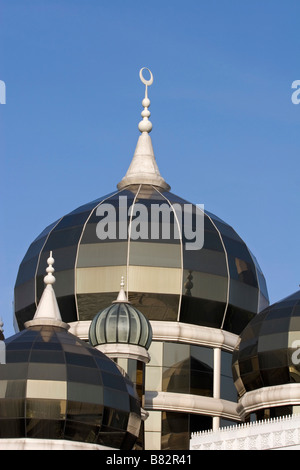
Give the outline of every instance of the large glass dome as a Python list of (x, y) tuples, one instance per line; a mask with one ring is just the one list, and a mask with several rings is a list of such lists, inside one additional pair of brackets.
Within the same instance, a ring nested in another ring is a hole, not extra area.
[(61, 439), (79, 442), (91, 443), (124, 450), (132, 449), (137, 438), (141, 422), (141, 416), (139, 400), (131, 381), (122, 375), (115, 363), (98, 350), (58, 326), (32, 326), (6, 340), (6, 364), (1, 364), (0, 375), (0, 438), (10, 438)]
[(240, 335), (239, 341), (233, 355), (233, 376), (235, 384), (240, 396), (246, 392), (265, 387), (273, 386), (291, 383), (300, 383), (299, 345), (300, 331), (300, 290), (295, 293), (280, 301), (266, 308), (249, 323)]
[[(264, 276), (254, 256), (232, 227), (206, 210), (204, 216), (204, 247), (198, 250), (188, 250), (184, 232), (179, 239), (174, 235), (177, 228), (177, 221), (173, 211), (174, 205), (183, 206), (190, 203), (168, 191), (149, 185), (133, 185), (79, 207), (45, 229), (31, 244), (20, 266), (15, 286), (15, 314), (19, 329), (23, 328), (24, 323), (32, 318), (43, 290), (43, 271), (48, 254), (51, 249), (57, 259), (56, 268), (57, 285), (55, 289), (58, 302), (64, 321), (92, 320), (97, 313), (112, 303), (118, 293), (120, 277), (124, 275), (127, 281), (128, 300), (150, 320), (178, 321), (222, 329), (239, 334), (254, 315), (268, 305), (268, 295)], [(149, 215), (153, 205), (167, 205), (170, 209), (169, 222), (160, 218), (158, 229), (159, 236), (155, 239), (131, 239), (134, 217), (129, 216), (138, 208), (137, 203), (146, 206)], [(115, 239), (100, 239), (97, 230), (100, 219), (98, 209), (105, 204), (115, 208), (117, 229)], [(124, 223), (123, 201), (133, 210), (126, 215), (125, 222), (129, 235), (126, 240), (119, 226)], [(170, 236), (167, 240), (162, 234), (164, 229), (170, 229)], [(197, 206), (192, 206), (195, 213)]]

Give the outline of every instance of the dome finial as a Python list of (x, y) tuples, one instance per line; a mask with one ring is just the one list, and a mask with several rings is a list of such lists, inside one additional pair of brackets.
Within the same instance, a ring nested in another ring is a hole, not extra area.
[(48, 259), (47, 260), (48, 267), (46, 269), (47, 274), (44, 278), (44, 282), (46, 285), (55, 283), (56, 279), (53, 275), (54, 270), (53, 265), (55, 261), (53, 257), (52, 256), (52, 251), (50, 251), (50, 255)]
[[(164, 191), (169, 191), (170, 187), (160, 174), (155, 158), (151, 138), (149, 134), (152, 129), (152, 123), (149, 121), (150, 113), (149, 109), (150, 103), (148, 96), (148, 86), (152, 85), (153, 81), (153, 76), (151, 71), (147, 67), (143, 67), (139, 73), (140, 78), (143, 84), (145, 84), (145, 96), (142, 102), (144, 109), (141, 114), (144, 119), (139, 123), (138, 127), (141, 134), (138, 139), (134, 155), (126, 174), (116, 187), (120, 190), (132, 185), (149, 185), (154, 186)], [(150, 79), (146, 80), (143, 74), (144, 69), (148, 71), (150, 75)]]
[(124, 276), (121, 277), (120, 290), (117, 299), (112, 303), (128, 303), (128, 300), (125, 292), (124, 289), (125, 284), (124, 280)]
[(65, 329), (69, 329), (69, 325), (62, 321), (61, 315), (53, 287), (52, 286), (56, 280), (53, 274), (54, 270), (53, 266), (54, 262), (54, 258), (52, 256), (52, 251), (50, 251), (50, 255), (47, 260), (48, 267), (46, 269), (47, 274), (44, 278), (45, 287), (37, 308), (33, 319), (25, 323), (26, 328), (33, 326), (46, 326), (44, 325), (58, 326)]
[[(153, 74), (148, 68), (144, 67), (140, 70), (139, 75), (141, 80), (145, 85), (145, 97), (142, 102), (144, 109), (141, 114), (141, 115), (144, 119), (139, 123), (138, 127), (141, 133), (142, 132), (151, 132), (152, 128), (152, 124), (149, 120), (150, 114), (151, 114), (148, 108), (149, 108), (150, 104), (150, 101), (148, 97), (148, 86), (152, 85), (153, 81)], [(143, 70), (148, 70), (148, 71), (150, 75), (150, 80), (146, 80), (143, 75)]]

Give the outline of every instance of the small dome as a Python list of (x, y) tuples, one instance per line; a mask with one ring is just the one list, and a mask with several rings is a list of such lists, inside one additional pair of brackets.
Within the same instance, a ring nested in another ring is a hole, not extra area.
[(297, 350), (300, 346), (299, 342), (300, 336), (300, 290), (295, 293), (276, 303), (268, 307), (250, 321), (241, 334), (237, 345), (233, 355), (233, 375), (236, 387), (240, 396), (246, 392), (258, 389), (264, 387), (273, 386), (291, 383), (300, 383), (300, 375), (299, 352), (297, 356)]
[(62, 321), (52, 285), (55, 283), (52, 252), (47, 260), (48, 266), (46, 270), (48, 274), (44, 278), (45, 288), (33, 319), (25, 324), (26, 329), (6, 340), (6, 362), (0, 366), (0, 438), (15, 439), (24, 438), (70, 440), (125, 450), (132, 449), (137, 439), (141, 422), (141, 412), (139, 400), (131, 381), (121, 373), (117, 365), (100, 351), (68, 332), (69, 325)]
[(44, 326), (33, 326), (11, 337), (6, 340), (6, 364), (0, 365), (0, 438), (17, 438), (60, 439), (97, 444), (120, 449), (131, 450), (136, 440), (141, 420), (139, 401), (131, 381), (123, 376), (114, 362), (99, 351), (62, 328), (55, 326), (46, 325)]
[(109, 307), (99, 312), (94, 318), (90, 326), (89, 333), (89, 337), (90, 343), (94, 346), (111, 343), (122, 343), (140, 346), (148, 350), (152, 340), (152, 329), (150, 324), (143, 314), (129, 303), (127, 302), (115, 302)]

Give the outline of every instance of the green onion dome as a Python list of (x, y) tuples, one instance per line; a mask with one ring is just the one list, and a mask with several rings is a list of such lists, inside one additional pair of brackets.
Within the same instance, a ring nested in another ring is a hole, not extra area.
[(113, 302), (110, 306), (101, 311), (96, 315), (91, 323), (89, 331), (89, 341), (95, 347), (103, 344), (116, 343), (123, 343), (133, 345), (140, 346), (148, 350), (152, 340), (152, 329), (150, 323), (143, 314), (126, 300), (122, 286), (117, 301)]

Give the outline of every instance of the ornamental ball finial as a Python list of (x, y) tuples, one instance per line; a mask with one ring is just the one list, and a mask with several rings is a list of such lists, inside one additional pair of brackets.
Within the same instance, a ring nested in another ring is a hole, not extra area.
[(50, 255), (47, 260), (47, 262), (48, 266), (46, 270), (47, 274), (44, 278), (44, 282), (46, 285), (50, 284), (54, 284), (56, 280), (54, 276), (53, 275), (54, 270), (53, 265), (55, 261), (53, 257), (52, 256), (52, 251), (50, 251)]

